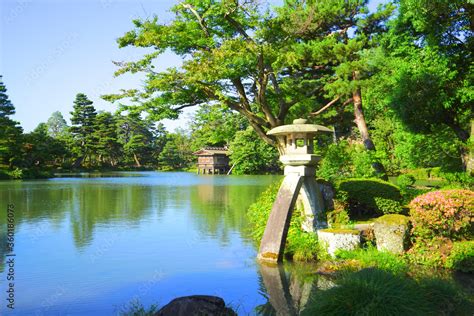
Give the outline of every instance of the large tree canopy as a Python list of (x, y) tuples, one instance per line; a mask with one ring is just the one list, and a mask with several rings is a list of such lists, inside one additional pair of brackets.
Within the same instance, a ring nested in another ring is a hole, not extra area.
[[(336, 1), (288, 1), (277, 14), (257, 7), (258, 1), (217, 1), (190, 0), (181, 2), (171, 9), (177, 16), (169, 23), (160, 23), (157, 18), (134, 21), (135, 29), (118, 39), (119, 46), (153, 47), (155, 51), (136, 62), (121, 62), (117, 75), (142, 71), (148, 73), (143, 91), (127, 90), (119, 94), (103, 96), (108, 100), (113, 101), (129, 97), (136, 104), (123, 108), (130, 111), (146, 111), (155, 119), (176, 118), (183, 108), (206, 104), (224, 106), (242, 114), (260, 137), (268, 143), (280, 147), (275, 139), (266, 135), (268, 129), (281, 125), (298, 116), (308, 116), (312, 113), (318, 113), (340, 100), (342, 104), (356, 87), (352, 81), (354, 71), (359, 71), (360, 58), (356, 57), (377, 30), (377, 26), (390, 13), (367, 14), (366, 0)], [(170, 68), (164, 71), (155, 71), (153, 61), (168, 49), (183, 57), (183, 66)], [(357, 36), (350, 36), (351, 28), (356, 28)]]

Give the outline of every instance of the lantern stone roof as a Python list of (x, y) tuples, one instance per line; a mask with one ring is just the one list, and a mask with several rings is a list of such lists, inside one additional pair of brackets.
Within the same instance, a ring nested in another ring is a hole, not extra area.
[(228, 151), (227, 147), (205, 147), (197, 151), (192, 154), (199, 156), (204, 155), (210, 155), (212, 156), (218, 154), (228, 155)]
[(292, 124), (279, 126), (268, 131), (266, 135), (283, 135), (295, 133), (303, 133), (314, 134), (318, 132), (332, 132), (334, 131), (322, 125), (312, 124), (307, 124), (307, 119), (295, 119)]

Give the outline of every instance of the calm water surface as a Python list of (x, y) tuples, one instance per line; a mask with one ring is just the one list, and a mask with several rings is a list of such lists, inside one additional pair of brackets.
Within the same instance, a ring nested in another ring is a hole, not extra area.
[[(9, 203), (15, 204), (15, 309), (13, 313), (6, 308), (6, 294), (1, 294), (0, 314), (25, 315), (113, 315), (124, 309), (132, 302), (138, 300), (146, 306), (155, 303), (163, 305), (175, 297), (196, 294), (219, 295), (241, 314), (254, 314), (259, 310), (270, 309), (261, 270), (255, 261), (256, 249), (248, 236), (245, 214), (247, 208), (277, 176), (199, 176), (188, 173), (141, 172), (110, 174), (105, 177), (68, 177), (34, 181), (0, 181), (0, 205), (4, 210), (0, 219), (2, 246), (6, 237), (6, 208)], [(6, 250), (3, 246), (0, 253), (0, 293), (6, 292)]]
[[(316, 275), (314, 265), (281, 265), (277, 267), (260, 266), (255, 262), (256, 248), (248, 236), (245, 212), (248, 207), (269, 184), (279, 178), (270, 176), (199, 176), (188, 173), (139, 172), (135, 173), (110, 173), (95, 177), (85, 174), (80, 177), (69, 176), (47, 180), (29, 181), (0, 181), (0, 206), (3, 210), (0, 217), (0, 315), (116, 315), (137, 301), (146, 306), (153, 304), (164, 305), (175, 297), (199, 294), (220, 296), (241, 315), (273, 315), (277, 309), (280, 315), (295, 315), (304, 309), (312, 292), (331, 286), (332, 281)], [(7, 273), (6, 228), (6, 210), (9, 203), (15, 204), (15, 308), (13, 312), (6, 308)], [(464, 278), (468, 287), (472, 286), (472, 278)]]

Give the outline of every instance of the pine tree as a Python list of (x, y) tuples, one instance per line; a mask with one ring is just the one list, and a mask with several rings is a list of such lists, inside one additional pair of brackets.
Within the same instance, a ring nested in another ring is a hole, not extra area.
[(6, 94), (7, 90), (3, 82), (2, 76), (0, 74), (0, 163), (11, 167), (15, 164), (16, 160), (20, 155), (22, 129), (17, 122), (12, 120), (9, 116), (15, 114), (15, 109), (13, 105)]
[(96, 144), (95, 129), (96, 131), (96, 118), (97, 114), (92, 101), (89, 100), (86, 95), (82, 93), (78, 93), (74, 102), (74, 111), (71, 112), (71, 121), (72, 125), (70, 129), (71, 132), (75, 141), (75, 153), (79, 156), (74, 164), (74, 168), (80, 166), (86, 158), (89, 158), (89, 165), (92, 161), (92, 154), (95, 148)]
[(102, 112), (97, 115), (96, 119), (96, 123), (95, 138), (97, 142), (96, 146), (99, 163), (103, 163), (107, 161), (112, 166), (116, 165), (121, 154), (121, 147), (118, 141), (117, 128), (117, 120), (111, 113), (107, 112)]
[(68, 126), (61, 112), (60, 111), (56, 111), (51, 114), (51, 115), (46, 124), (47, 124), (47, 129), (48, 133), (51, 137), (58, 138), (64, 135), (67, 131)]

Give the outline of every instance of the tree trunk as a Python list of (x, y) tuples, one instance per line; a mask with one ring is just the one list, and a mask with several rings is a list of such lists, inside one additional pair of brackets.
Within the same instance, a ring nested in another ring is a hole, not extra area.
[[(361, 135), (362, 140), (365, 148), (369, 151), (375, 151), (375, 146), (373, 142), (370, 137), (362, 107), (361, 91), (359, 87), (353, 91), (354, 117), (355, 117), (354, 121), (356, 124)], [(376, 161), (371, 164), (377, 174), (380, 174), (386, 181), (388, 178), (384, 166), (380, 162)], [(358, 80), (359, 75), (357, 71), (353, 71), (353, 81)]]
[(451, 128), (456, 135), (464, 144), (460, 149), (461, 153), (461, 158), (463, 166), (463, 170), (470, 174), (474, 173), (474, 144), (471, 142), (474, 141), (474, 118), (471, 118), (470, 132), (462, 128), (451, 116), (445, 115), (444, 123), (450, 128)]
[(82, 157), (78, 157), (73, 164), (73, 168), (79, 168), (81, 166), (84, 159), (84, 156), (80, 156)]
[(471, 175), (474, 175), (474, 123), (474, 117), (471, 121), (470, 140), (468, 140), (468, 147), (463, 158), (463, 162), (465, 166), (466, 172)]
[(141, 166), (140, 162), (136, 154), (134, 152), (133, 155), (136, 165), (136, 167), (140, 168)]

